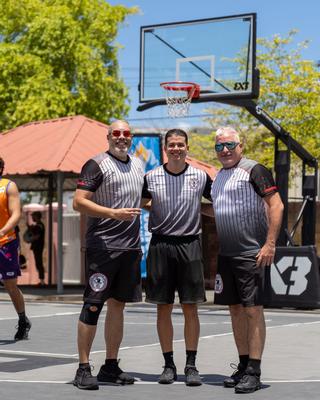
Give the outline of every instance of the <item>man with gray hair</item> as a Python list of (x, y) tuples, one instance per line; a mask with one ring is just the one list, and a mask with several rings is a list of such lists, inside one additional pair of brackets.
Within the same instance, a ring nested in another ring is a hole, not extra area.
[(238, 133), (233, 127), (220, 127), (216, 133), (215, 150), (222, 167), (215, 178), (212, 187), (211, 194), (220, 248), (218, 259), (218, 268), (215, 285), (215, 303), (229, 306), (234, 337), (239, 356), (239, 362), (237, 370), (228, 378), (224, 382), (225, 387), (234, 387), (236, 393), (250, 393), (261, 388), (260, 378), (261, 372), (260, 367), (266, 332), (263, 309), (264, 271), (265, 267), (271, 265), (274, 259), (276, 242), (281, 225), (283, 209), (283, 205), (271, 173), (268, 169), (255, 161), (242, 157), (243, 147)]

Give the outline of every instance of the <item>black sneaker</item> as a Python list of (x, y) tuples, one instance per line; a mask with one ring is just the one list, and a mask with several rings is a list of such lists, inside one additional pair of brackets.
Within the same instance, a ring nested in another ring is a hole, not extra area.
[(27, 317), (26, 320), (19, 320), (18, 323), (17, 327), (17, 331), (14, 337), (14, 340), (18, 341), (19, 340), (24, 340), (28, 339), (28, 334), (30, 330), (32, 325), (30, 321), (29, 321)]
[(260, 376), (256, 374), (251, 374), (245, 373), (238, 384), (235, 387), (235, 393), (251, 393), (256, 391), (257, 390), (261, 389), (261, 387)]
[(174, 366), (163, 366), (164, 369), (162, 373), (159, 378), (158, 383), (163, 384), (170, 384), (177, 380), (177, 376), (176, 367)]
[(190, 365), (186, 365), (185, 370), (184, 368), (185, 378), (186, 378), (185, 382), (187, 386), (198, 386), (202, 385), (201, 379), (198, 371), (195, 366)]
[(102, 365), (99, 372), (97, 376), (98, 381), (107, 385), (125, 385), (134, 384), (135, 379), (132, 376), (125, 372), (120, 369), (118, 365), (114, 366), (111, 367), (106, 365)]
[(97, 378), (91, 375), (91, 368), (89, 365), (88, 367), (82, 368), (78, 368), (76, 372), (75, 378), (72, 384), (80, 389), (87, 390), (98, 390), (99, 388), (97, 380)]
[(231, 363), (230, 366), (232, 368), (235, 370), (231, 376), (224, 379), (224, 387), (231, 388), (235, 387), (240, 381), (243, 376), (244, 376), (245, 372), (245, 368), (240, 362), (238, 365)]

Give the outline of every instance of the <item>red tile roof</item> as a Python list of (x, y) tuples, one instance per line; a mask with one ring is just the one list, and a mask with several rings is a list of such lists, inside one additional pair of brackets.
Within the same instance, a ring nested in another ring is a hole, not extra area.
[(93, 155), (105, 150), (107, 142), (106, 137), (107, 125), (85, 117), (81, 116), (76, 116), (29, 123), (8, 131), (0, 135), (0, 155), (5, 161), (5, 172), (7, 175), (24, 174), (35, 174), (41, 171), (59, 171), (79, 173), (84, 162), (89, 159)]

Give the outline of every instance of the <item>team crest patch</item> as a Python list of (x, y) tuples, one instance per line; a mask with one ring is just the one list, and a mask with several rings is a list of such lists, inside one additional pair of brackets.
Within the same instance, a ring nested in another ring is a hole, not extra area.
[(92, 290), (96, 292), (99, 292), (105, 290), (106, 286), (107, 288), (108, 281), (107, 277), (104, 274), (100, 273), (96, 273), (92, 275), (91, 276), (89, 280), (89, 284)]
[(220, 294), (222, 293), (223, 289), (223, 283), (222, 278), (220, 274), (217, 274), (215, 280), (215, 290), (214, 288), (215, 293)]
[(189, 187), (194, 190), (198, 188), (199, 187), (199, 183), (200, 183), (198, 178), (190, 178), (189, 181)]

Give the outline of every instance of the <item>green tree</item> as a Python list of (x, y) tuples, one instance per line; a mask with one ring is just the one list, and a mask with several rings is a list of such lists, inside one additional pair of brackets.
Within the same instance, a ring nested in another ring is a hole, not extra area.
[[(303, 60), (301, 54), (303, 49), (309, 45), (307, 41), (296, 45), (292, 42), (297, 31), (293, 30), (285, 38), (275, 35), (271, 40), (258, 38), (257, 65), (260, 71), (260, 96), (258, 100), (259, 105), (314, 156), (318, 159), (320, 158), (320, 72), (314, 62)], [(274, 138), (272, 134), (244, 109), (235, 107), (218, 105), (206, 110), (213, 115), (208, 118), (213, 130), (222, 125), (233, 125), (240, 131), (245, 142), (246, 156), (253, 158), (269, 167), (273, 167), (273, 148)], [(196, 134), (191, 135), (191, 155), (219, 166), (212, 150), (214, 138), (213, 134), (202, 137)], [(293, 157), (293, 166), (300, 165), (297, 159)]]
[(117, 54), (120, 45), (115, 42), (119, 25), (124, 22), (127, 16), (137, 12), (137, 7), (127, 8), (121, 5), (112, 6), (104, 0), (0, 0), (0, 131), (11, 128), (30, 121), (54, 118), (69, 115), (82, 114), (108, 123), (111, 117), (119, 118), (126, 115), (129, 107), (127, 103), (128, 90), (119, 74)]

